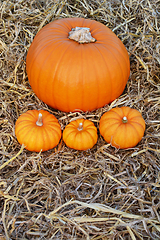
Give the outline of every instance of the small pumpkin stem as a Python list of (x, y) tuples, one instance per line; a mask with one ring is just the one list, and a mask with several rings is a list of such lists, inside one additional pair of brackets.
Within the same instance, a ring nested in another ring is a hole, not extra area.
[(96, 39), (92, 37), (90, 32), (90, 28), (82, 27), (74, 27), (76, 28), (72, 28), (72, 29), (69, 33), (69, 39), (71, 39), (80, 43), (86, 43), (95, 42), (96, 40)]
[(36, 123), (37, 126), (42, 126), (43, 124), (42, 119), (42, 115), (43, 114), (39, 113), (37, 122)]
[(128, 120), (126, 116), (124, 116), (122, 120), (123, 123), (127, 123), (128, 121)]
[(78, 129), (78, 131), (84, 130), (83, 129), (83, 123), (79, 123), (79, 125), (77, 129)]

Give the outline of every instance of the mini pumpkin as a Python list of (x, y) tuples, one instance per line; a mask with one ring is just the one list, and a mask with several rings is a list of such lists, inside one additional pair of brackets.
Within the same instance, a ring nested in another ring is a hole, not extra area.
[(30, 151), (40, 152), (42, 149), (42, 151), (46, 151), (53, 148), (58, 144), (62, 134), (60, 125), (58, 121), (55, 116), (51, 114), (47, 111), (41, 110), (30, 110), (25, 113), (21, 114), (19, 118), (17, 120), (15, 126), (15, 134), (19, 143), (24, 144), (26, 149)]
[(78, 150), (85, 150), (90, 149), (96, 144), (98, 137), (97, 133), (97, 129), (93, 123), (89, 120), (82, 119), (78, 119), (69, 123), (65, 128), (63, 132), (63, 140), (68, 147)]
[(99, 129), (101, 134), (105, 140), (106, 142), (111, 143), (111, 145), (117, 147), (115, 148), (125, 149), (133, 147), (137, 145), (138, 143), (142, 138), (144, 134), (145, 128), (145, 122), (141, 114), (138, 110), (130, 108), (131, 107), (125, 107), (117, 108), (119, 107), (115, 108), (114, 108), (107, 112), (103, 114), (100, 120)]
[(43, 27), (36, 35), (28, 51), (26, 61), (26, 69), (30, 85), (38, 98), (53, 108), (66, 112), (81, 111), (90, 111), (102, 107), (111, 102), (121, 95), (129, 78), (130, 70), (130, 64), (128, 52), (122, 42), (108, 27), (103, 24), (93, 20), (81, 18), (63, 18), (52, 22)]

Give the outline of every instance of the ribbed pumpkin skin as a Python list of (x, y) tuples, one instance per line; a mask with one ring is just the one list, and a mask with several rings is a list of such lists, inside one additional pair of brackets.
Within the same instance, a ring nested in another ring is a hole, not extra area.
[[(63, 132), (63, 140), (68, 147), (78, 150), (86, 150), (90, 149), (96, 144), (98, 137), (97, 133), (97, 129), (93, 123), (93, 122), (83, 119), (77, 119), (77, 120), (70, 122), (65, 128)], [(79, 131), (78, 129), (79, 123), (83, 123), (83, 130)]]
[[(15, 126), (15, 134), (19, 143), (24, 144), (26, 149), (30, 151), (40, 152), (42, 149), (42, 151), (46, 151), (53, 148), (58, 144), (62, 134), (61, 132), (61, 128), (59, 123), (55, 116), (54, 116), (47, 111), (41, 110), (30, 110), (25, 113), (21, 114), (19, 118), (17, 120)], [(37, 122), (39, 113), (42, 113), (42, 116), (43, 126), (37, 126), (36, 123)]]
[[(111, 102), (122, 94), (130, 74), (130, 66), (129, 57), (126, 48), (118, 37), (108, 28), (104, 25), (93, 20), (78, 18), (64, 18), (50, 23), (41, 29), (35, 37), (29, 49), (26, 60), (26, 68), (30, 85), (38, 98), (53, 108), (66, 112), (81, 111), (90, 111), (102, 107)], [(80, 27), (86, 27), (90, 28), (91, 35), (96, 39), (96, 42), (90, 43), (85, 43), (81, 44), (68, 38), (69, 32), (77, 26)]]
[[(129, 108), (130, 107), (122, 107), (120, 108), (116, 107), (118, 108), (114, 108), (107, 112), (103, 114), (103, 115), (100, 120), (99, 130), (106, 142), (111, 143), (111, 145), (117, 147), (115, 148), (125, 149), (133, 147), (137, 145), (138, 143), (142, 138), (144, 134), (145, 128), (145, 122), (141, 114), (138, 110)], [(127, 123), (123, 123), (122, 120), (124, 116), (127, 117), (128, 121)]]

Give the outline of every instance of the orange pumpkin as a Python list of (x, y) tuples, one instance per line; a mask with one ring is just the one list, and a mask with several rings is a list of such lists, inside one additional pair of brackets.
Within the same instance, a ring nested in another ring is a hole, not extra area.
[(33, 151), (38, 152), (42, 150), (42, 151), (46, 151), (53, 148), (58, 144), (62, 134), (61, 132), (61, 128), (59, 123), (55, 116), (54, 116), (47, 111), (41, 110), (30, 110), (25, 113), (21, 114), (20, 116), (17, 120), (15, 126), (15, 134), (19, 143), (24, 144), (26, 149), (30, 151)]
[(26, 60), (26, 68), (30, 85), (38, 98), (53, 108), (63, 111), (68, 112), (83, 110), (81, 111), (90, 111), (102, 107), (111, 102), (121, 95), (124, 89), (130, 74), (130, 65), (128, 53), (121, 40), (106, 26), (96, 21), (82, 18), (63, 18), (50, 23), (41, 29), (35, 37), (29, 49)]
[(132, 109), (128, 107), (124, 107), (118, 108), (114, 108), (107, 112), (103, 114), (103, 115), (100, 120), (99, 130), (106, 142), (111, 143), (111, 145), (117, 147), (115, 148), (125, 149), (133, 147), (137, 145), (138, 143), (142, 138), (144, 134), (145, 128), (145, 122), (141, 114), (138, 110)]
[(63, 140), (68, 147), (78, 150), (86, 150), (91, 148), (96, 144), (98, 137), (97, 133), (97, 129), (93, 123), (89, 120), (82, 119), (78, 119), (69, 123), (65, 128), (63, 132)]

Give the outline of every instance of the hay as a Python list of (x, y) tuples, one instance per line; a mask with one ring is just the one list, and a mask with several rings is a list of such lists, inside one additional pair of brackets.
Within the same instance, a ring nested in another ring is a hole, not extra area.
[[(9, 1), (1, 0), (0, 5), (0, 139), (0, 209), (1, 213), (0, 226), (0, 239), (24, 239), (70, 239), (74, 240), (83, 239), (91, 240), (124, 239), (160, 239), (160, 121), (159, 115), (160, 97), (160, 4), (160, 0), (116, 0), (112, 1), (90, 0), (65, 0), (45, 1), (31, 0)], [(25, 69), (27, 51), (35, 35), (43, 26), (52, 21), (65, 17), (83, 17), (96, 20), (110, 27), (124, 43), (130, 55), (131, 69), (131, 74), (124, 93), (112, 103), (96, 111), (85, 113), (71, 113), (67, 114), (50, 108), (38, 99), (30, 88)], [(118, 150), (106, 143), (100, 135), (97, 143), (93, 149), (84, 152), (68, 149), (62, 141), (57, 147), (49, 151), (42, 153), (29, 152), (19, 145), (14, 133), (15, 122), (20, 115), (30, 109), (44, 109), (54, 114), (58, 119), (63, 129), (71, 120), (82, 117), (93, 121), (98, 129), (99, 120), (103, 113), (116, 106), (129, 106), (139, 110), (142, 114), (146, 123), (146, 130), (142, 141), (134, 148), (127, 150)]]

